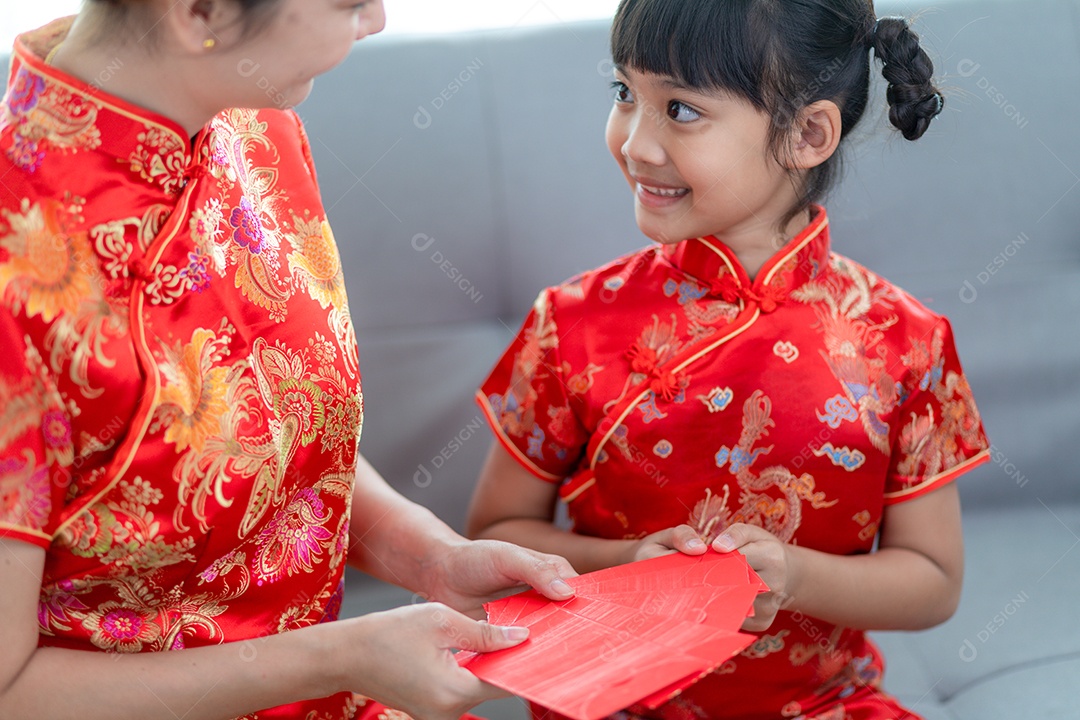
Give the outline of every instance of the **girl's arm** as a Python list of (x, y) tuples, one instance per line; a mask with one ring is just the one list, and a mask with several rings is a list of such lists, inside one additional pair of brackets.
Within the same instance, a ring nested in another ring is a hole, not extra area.
[(37, 607), (45, 558), (45, 550), (19, 541), (0, 539), (0, 702), (0, 718), (70, 718), (112, 720), (205, 720), (238, 717), (262, 709), (352, 689), (426, 720), (456, 720), (464, 710), (488, 698), (504, 695), (457, 666), (450, 649), (465, 646), (493, 649), (512, 646), (522, 639), (498, 628), (475, 622), (440, 604), (425, 604), (306, 628), (249, 641), (166, 652), (121, 654), (38, 647)]
[(756, 615), (743, 626), (746, 630), (759, 631), (769, 628), (779, 607), (838, 625), (865, 630), (917, 630), (934, 626), (950, 618), (958, 605), (963, 574), (963, 551), (959, 495), (954, 482), (919, 498), (885, 508), (878, 551), (867, 555), (841, 556), (781, 543), (771, 534), (759, 528), (742, 524), (730, 526), (713, 544), (720, 551), (740, 550), (773, 591), (759, 596), (755, 607)]
[(471, 537), (503, 540), (566, 558), (578, 572), (585, 573), (677, 551), (696, 556), (706, 551), (707, 547), (695, 531), (686, 525), (668, 529), (639, 540), (614, 540), (579, 535), (559, 529), (553, 525), (555, 504), (557, 500), (557, 485), (534, 477), (496, 441), (492, 446), (473, 497), (467, 522), (467, 534)]
[(575, 576), (573, 568), (562, 558), (499, 542), (472, 542), (456, 533), (427, 509), (408, 500), (392, 489), (364, 457), (359, 457), (350, 524), (349, 563), (379, 578), (414, 591), (426, 600), (436, 600), (475, 617), (484, 618), (482, 603), (504, 592), (527, 584), (554, 600), (565, 600), (574, 593), (564, 579)]

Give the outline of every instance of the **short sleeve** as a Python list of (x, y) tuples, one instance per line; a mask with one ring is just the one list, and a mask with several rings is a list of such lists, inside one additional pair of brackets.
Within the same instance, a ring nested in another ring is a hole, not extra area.
[(919, 497), (955, 479), (989, 459), (989, 444), (969, 385), (959, 362), (950, 324), (942, 317), (925, 338), (912, 338), (910, 352), (904, 359), (910, 371), (901, 393), (900, 409), (892, 434), (891, 464), (885, 487), (885, 504), (894, 504)]
[(566, 384), (566, 369), (560, 356), (559, 339), (551, 290), (545, 290), (538, 298), (517, 335), (477, 393), (477, 400), (499, 441), (524, 467), (539, 478), (551, 482), (559, 482), (571, 473), (583, 455), (589, 436), (574, 409)]
[(6, 308), (0, 308), (0, 345), (3, 349), (3, 360), (0, 364), (0, 538), (16, 539), (45, 548), (49, 548), (69, 483), (72, 451), (71, 422), (49, 380), (41, 357), (22, 333), (15, 319)]

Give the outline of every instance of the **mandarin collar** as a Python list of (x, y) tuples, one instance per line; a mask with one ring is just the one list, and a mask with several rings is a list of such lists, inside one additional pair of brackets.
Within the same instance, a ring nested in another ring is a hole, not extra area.
[(729, 302), (756, 303), (765, 312), (770, 312), (786, 299), (790, 292), (817, 277), (827, 264), (830, 250), (827, 214), (822, 206), (812, 206), (810, 223), (765, 262), (753, 282), (733, 251), (715, 236), (707, 236), (688, 240), (662, 248), (663, 252), (674, 266), (709, 287), (710, 292)]
[(15, 42), (3, 114), (24, 143), (32, 143), (34, 154), (55, 147), (36, 149), (42, 139), (63, 150), (90, 150), (112, 156), (135, 177), (172, 195), (178, 194), (192, 174), (195, 154), (191, 141), (182, 127), (174, 121), (134, 105), (69, 75), (46, 63), (45, 59), (66, 37), (75, 18), (69, 17), (56, 20), (39, 29), (19, 35)]

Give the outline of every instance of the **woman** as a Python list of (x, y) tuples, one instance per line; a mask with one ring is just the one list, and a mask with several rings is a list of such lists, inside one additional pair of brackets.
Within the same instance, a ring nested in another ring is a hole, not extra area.
[[(523, 640), (524, 630), (494, 628), (471, 620), (486, 597), (526, 582), (556, 600), (570, 596), (566, 561), (499, 543), (468, 543), (425, 510), (398, 496), (356, 452), (363, 411), (356, 348), (336, 247), (322, 207), (307, 141), (291, 106), (306, 98), (314, 77), (343, 61), (353, 41), (383, 29), (381, 0), (89, 0), (79, 15), (22, 36), (16, 44), (9, 87), (0, 114), (0, 343), (0, 648), (0, 717), (161, 718), (278, 717), (341, 718), (381, 712), (367, 696), (422, 718), (449, 718), (498, 693), (455, 665), (451, 648), (505, 648)], [(345, 562), (437, 601), (336, 623)]]

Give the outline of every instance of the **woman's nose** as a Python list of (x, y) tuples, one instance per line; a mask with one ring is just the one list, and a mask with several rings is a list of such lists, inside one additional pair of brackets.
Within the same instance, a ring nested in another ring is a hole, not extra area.
[(358, 29), (356, 40), (359, 40), (369, 35), (373, 35), (380, 32), (385, 28), (386, 22), (385, 8), (382, 0), (373, 0), (365, 10), (365, 16)]

